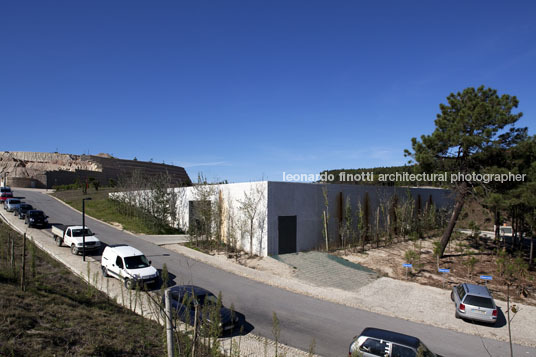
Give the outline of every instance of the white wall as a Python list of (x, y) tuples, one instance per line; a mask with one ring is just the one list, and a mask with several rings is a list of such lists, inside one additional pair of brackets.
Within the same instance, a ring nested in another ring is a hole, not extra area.
[[(450, 208), (453, 202), (450, 191), (432, 188), (413, 188), (378, 186), (366, 186), (342, 184), (322, 184), (262, 181), (256, 182), (174, 188), (182, 198), (177, 204), (180, 226), (187, 231), (189, 220), (189, 201), (199, 201), (200, 190), (209, 190), (211, 199), (214, 205), (221, 197), (223, 204), (223, 223), (222, 230), (226, 233), (229, 228), (229, 217), (233, 218), (238, 247), (249, 253), (250, 224), (242, 205), (247, 195), (261, 197), (253, 227), (253, 254), (262, 256), (278, 254), (279, 247), (278, 238), (278, 216), (297, 216), (297, 251), (305, 251), (326, 245), (322, 234), (322, 213), (324, 209), (324, 200), (322, 189), (327, 187), (329, 202), (329, 234), (332, 241), (338, 237), (338, 196), (342, 191), (343, 205), (349, 197), (354, 215), (358, 208), (359, 202), (363, 203), (365, 193), (368, 192), (373, 217), (380, 201), (386, 201), (396, 193), (402, 203), (409, 192), (415, 200), (420, 193), (423, 207), (431, 195), (436, 208)], [(143, 191), (143, 195), (150, 195), (150, 191)], [(137, 204), (144, 204), (143, 200)]]
[(230, 223), (230, 214), (232, 218), (239, 248), (247, 252), (250, 250), (250, 233), (251, 228), (250, 221), (243, 207), (243, 203), (246, 199), (246, 195), (250, 197), (259, 198), (256, 215), (253, 224), (253, 254), (264, 256), (268, 255), (267, 232), (267, 189), (268, 185), (267, 181), (257, 182), (239, 183), (219, 185), (211, 185), (196, 187), (175, 188), (179, 191), (182, 190), (185, 192), (183, 201), (178, 203), (178, 210), (181, 216), (182, 228), (187, 230), (189, 222), (189, 201), (196, 201), (200, 198), (208, 194), (212, 197), (211, 201), (216, 205), (221, 195), (223, 206), (222, 228), (224, 239), (226, 241)]

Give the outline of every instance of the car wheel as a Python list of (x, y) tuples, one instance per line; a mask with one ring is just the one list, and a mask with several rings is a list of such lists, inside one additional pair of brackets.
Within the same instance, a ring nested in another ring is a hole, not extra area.
[(450, 297), (453, 302), (455, 301), (454, 298), (454, 294), (452, 290), (450, 296)]
[(56, 243), (57, 246), (60, 247), (62, 246), (62, 239), (60, 237), (56, 236), (55, 235), (54, 239)]
[(456, 309), (455, 314), (455, 318), (457, 319), (461, 319), (461, 318), (458, 313)]
[(78, 251), (77, 247), (73, 244), (71, 247), (71, 253), (74, 255), (78, 255)]
[(103, 277), (107, 278), (109, 275), (106, 267), (102, 266), (101, 267)]
[(130, 290), (134, 289), (135, 285), (133, 280), (129, 279), (125, 279), (124, 282), (125, 288), (129, 290)]

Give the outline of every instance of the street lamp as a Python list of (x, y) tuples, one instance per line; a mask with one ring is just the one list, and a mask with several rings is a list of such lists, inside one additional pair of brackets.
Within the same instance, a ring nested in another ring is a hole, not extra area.
[(91, 197), (87, 197), (82, 199), (82, 225), (83, 245), (82, 249), (83, 255), (83, 261), (85, 261), (85, 234), (86, 230), (85, 225), (85, 201), (87, 200), (91, 200)]

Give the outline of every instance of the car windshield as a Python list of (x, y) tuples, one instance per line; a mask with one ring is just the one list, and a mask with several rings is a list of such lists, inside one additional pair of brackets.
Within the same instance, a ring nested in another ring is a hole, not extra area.
[(28, 204), (22, 204), (21, 207), (21, 209), (26, 210), (31, 210), (32, 208), (32, 206)]
[(15, 204), (20, 204), (20, 201), (18, 200), (10, 200), (8, 203), (12, 205)]
[(72, 236), (75, 237), (82, 237), (83, 235), (88, 236), (92, 236), (93, 234), (90, 229), (86, 228), (87, 229), (73, 229), (72, 232)]
[(138, 256), (124, 257), (125, 264), (127, 269), (138, 269), (145, 268), (150, 266), (149, 262), (145, 256), (142, 255)]
[(506, 234), (512, 233), (512, 228), (501, 228), (501, 232), (504, 233), (508, 233)]
[(11, 189), (9, 188), (1, 188), (1, 191), (2, 193), (7, 192), (11, 192)]
[(467, 295), (464, 301), (464, 304), (469, 305), (482, 307), (487, 308), (493, 308), (493, 303), (491, 299), (489, 298), (478, 296), (471, 295)]
[(43, 212), (41, 211), (33, 211), (29, 213), (30, 217), (35, 218), (41, 217), (44, 216)]

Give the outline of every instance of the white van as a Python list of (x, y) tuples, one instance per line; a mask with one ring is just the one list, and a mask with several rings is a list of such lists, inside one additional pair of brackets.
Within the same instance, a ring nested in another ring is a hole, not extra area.
[(138, 284), (149, 284), (159, 282), (159, 275), (158, 270), (151, 266), (151, 261), (147, 260), (143, 253), (135, 248), (127, 245), (116, 245), (114, 246), (107, 246), (104, 250), (102, 255), (101, 264), (102, 273), (104, 277), (113, 276), (124, 281), (126, 289), (132, 289)]

